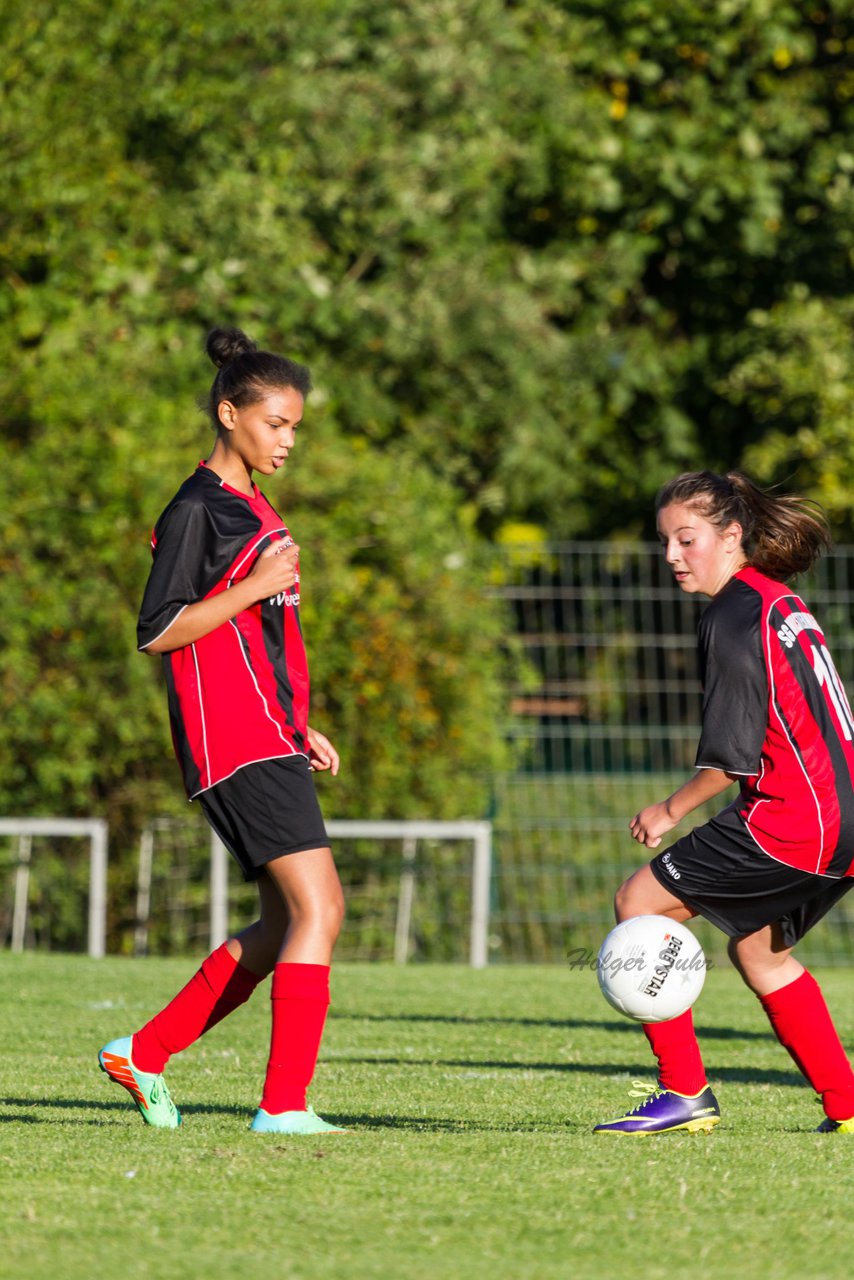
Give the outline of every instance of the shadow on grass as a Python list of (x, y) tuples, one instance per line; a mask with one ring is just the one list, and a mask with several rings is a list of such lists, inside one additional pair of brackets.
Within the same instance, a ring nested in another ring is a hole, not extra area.
[[(483, 1060), (399, 1057), (354, 1057), (337, 1055), (328, 1061), (333, 1065), (346, 1064), (388, 1066), (455, 1068), (472, 1071), (539, 1071), (570, 1075), (620, 1076), (650, 1080), (655, 1074), (654, 1063), (650, 1060), (642, 1064), (602, 1062), (569, 1063), (534, 1061)], [(791, 1071), (776, 1069), (713, 1067), (708, 1073), (714, 1080), (726, 1083), (759, 1084), (806, 1087), (803, 1078)]]
[[(434, 1023), (467, 1026), (507, 1025), (552, 1028), (570, 1030), (589, 1030), (623, 1032), (637, 1032), (640, 1024), (627, 1019), (571, 1019), (485, 1016), (430, 1014), (365, 1014), (331, 1011), (329, 1017), (331, 1021)], [(730, 1027), (700, 1026), (695, 1029), (699, 1039), (774, 1040), (771, 1031), (740, 1030)]]
[(1, 1097), (0, 1106), (47, 1109), (79, 1109), (128, 1111), (128, 1104), (120, 1101), (109, 1101), (101, 1102), (88, 1099), (54, 1098), (19, 1098)]
[[(430, 1134), (442, 1133), (453, 1134), (497, 1133), (512, 1134), (584, 1134), (590, 1131), (590, 1117), (561, 1121), (520, 1120), (501, 1123), (422, 1116), (358, 1113), (331, 1113), (324, 1111), (324, 1116), (328, 1121), (351, 1131), (354, 1135), (366, 1131), (399, 1131)], [(120, 1110), (130, 1115), (130, 1108), (119, 1103), (95, 1104), (91, 1100), (75, 1099), (40, 1100), (5, 1098), (0, 1100), (0, 1105), (27, 1109), (28, 1112), (53, 1109), (109, 1111)], [(724, 1070), (712, 1073), (713, 1083), (768, 1084), (803, 1086), (804, 1082), (797, 1076), (749, 1070)], [(251, 1111), (242, 1105), (217, 1105), (191, 1104), (180, 1108), (185, 1117), (206, 1115), (236, 1118), (248, 1123)], [(649, 1075), (649, 1067), (626, 1066), (622, 1064), (601, 1064), (577, 1069), (611, 1075)], [(19, 1114), (0, 1115), (0, 1123), (31, 1124), (49, 1123), (46, 1116)], [(784, 1131), (814, 1133), (815, 1126), (794, 1125)], [(493, 1066), (509, 1065), (523, 1068), (532, 1064), (487, 1064)], [(87, 1119), (84, 1124), (97, 1124), (95, 1119)]]
[(324, 1117), (332, 1123), (351, 1129), (354, 1133), (359, 1130), (396, 1130), (431, 1133), (481, 1133), (485, 1132), (516, 1133), (568, 1133), (586, 1129), (590, 1126), (578, 1121), (539, 1123), (532, 1121), (522, 1121), (515, 1123), (486, 1123), (479, 1121), (465, 1121), (443, 1118), (391, 1115), (349, 1114), (324, 1112)]
[[(407, 1130), (417, 1132), (447, 1132), (451, 1133), (500, 1132), (512, 1133), (537, 1132), (570, 1132), (579, 1127), (578, 1122), (562, 1124), (522, 1121), (515, 1123), (497, 1124), (422, 1116), (373, 1115), (366, 1113), (329, 1114), (325, 1111), (324, 1116), (329, 1122), (357, 1130)], [(1, 1098), (0, 1105), (24, 1109), (28, 1112), (59, 1109), (76, 1110), (120, 1110), (130, 1115), (131, 1109), (126, 1104), (116, 1103), (97, 1104), (89, 1100), (68, 1098), (64, 1099), (38, 1100), (19, 1098)], [(212, 1115), (234, 1117), (249, 1122), (252, 1112), (246, 1106), (191, 1104), (181, 1106), (182, 1116)], [(33, 1124), (46, 1123), (37, 1114), (0, 1115), (0, 1122)]]
[[(97, 1101), (90, 1099), (68, 1098), (58, 1098), (42, 1099), (1, 1097), (0, 1107), (13, 1107), (31, 1110), (87, 1110), (101, 1112), (123, 1112), (130, 1115), (134, 1109), (131, 1103), (120, 1101)], [(226, 1115), (246, 1118), (248, 1123), (254, 1113), (248, 1106), (239, 1104), (226, 1104), (182, 1103), (179, 1108), (183, 1116), (194, 1115)], [(0, 1115), (0, 1121), (19, 1121), (38, 1122), (38, 1117), (31, 1115)]]

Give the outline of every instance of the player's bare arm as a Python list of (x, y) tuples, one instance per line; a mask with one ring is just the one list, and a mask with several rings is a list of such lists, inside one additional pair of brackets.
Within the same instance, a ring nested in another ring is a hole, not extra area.
[(146, 648), (146, 652), (154, 654), (169, 652), (195, 642), (258, 601), (290, 589), (296, 584), (299, 547), (295, 544), (276, 542), (260, 554), (250, 574), (227, 590), (187, 606), (161, 635)]
[(707, 768), (699, 770), (668, 798), (645, 808), (633, 817), (629, 825), (633, 838), (647, 847), (654, 848), (660, 844), (661, 837), (673, 828), (690, 812), (723, 792), (736, 780), (735, 776), (720, 770)]

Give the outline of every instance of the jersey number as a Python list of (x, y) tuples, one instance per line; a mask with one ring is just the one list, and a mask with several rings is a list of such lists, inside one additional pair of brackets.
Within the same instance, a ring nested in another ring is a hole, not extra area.
[(845, 739), (850, 742), (854, 736), (854, 718), (845, 691), (830, 654), (827, 650), (822, 650), (811, 644), (814, 671), (820, 687), (827, 690), (827, 694), (836, 712)]

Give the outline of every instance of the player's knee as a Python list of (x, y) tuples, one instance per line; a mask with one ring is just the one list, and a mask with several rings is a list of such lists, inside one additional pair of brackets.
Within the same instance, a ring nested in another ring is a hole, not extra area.
[(333, 944), (339, 936), (344, 919), (345, 909), (343, 893), (339, 886), (336, 890), (313, 902), (305, 911), (296, 913), (301, 922), (311, 928)]
[(624, 882), (617, 890), (614, 899), (614, 909), (616, 921), (620, 922), (645, 913), (644, 909), (638, 898), (632, 877)]
[(332, 896), (328, 906), (327, 926), (333, 941), (338, 938), (345, 919), (345, 902), (343, 891), (339, 886), (337, 892)]
[(751, 937), (745, 938), (731, 938), (727, 945), (728, 956), (745, 983), (750, 989), (755, 991), (761, 989), (764, 976), (767, 971), (769, 958), (766, 952), (757, 948), (753, 943)]

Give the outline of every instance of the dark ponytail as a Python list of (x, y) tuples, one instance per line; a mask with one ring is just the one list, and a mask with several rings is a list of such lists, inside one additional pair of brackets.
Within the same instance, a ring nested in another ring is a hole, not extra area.
[(823, 552), (831, 547), (831, 537), (825, 517), (818, 504), (796, 496), (775, 494), (761, 489), (742, 473), (734, 471), (722, 476), (708, 471), (681, 474), (663, 487), (656, 498), (656, 512), (675, 503), (690, 505), (722, 532), (734, 521), (743, 529), (742, 547), (749, 564), (772, 578), (783, 581), (809, 569)]
[(220, 327), (210, 331), (205, 342), (206, 353), (218, 369), (210, 393), (207, 407), (214, 427), (219, 427), (218, 406), (224, 399), (241, 408), (263, 399), (266, 393), (287, 387), (293, 388), (305, 398), (311, 389), (310, 373), (306, 367), (288, 359), (262, 350), (240, 329)]

